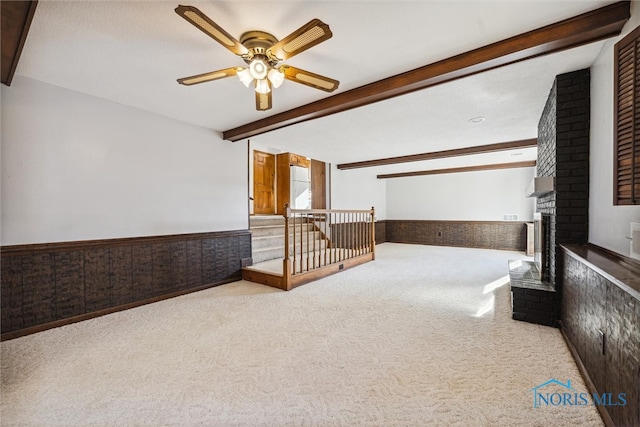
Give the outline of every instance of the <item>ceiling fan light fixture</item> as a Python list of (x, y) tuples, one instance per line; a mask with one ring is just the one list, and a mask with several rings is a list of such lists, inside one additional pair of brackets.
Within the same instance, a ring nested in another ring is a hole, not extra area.
[(339, 81), (280, 63), (332, 37), (332, 33), (328, 25), (317, 19), (313, 19), (281, 40), (267, 32), (255, 30), (244, 32), (238, 40), (199, 10), (192, 6), (179, 5), (175, 10), (177, 14), (219, 43), (228, 50), (242, 59), (249, 67), (233, 67), (183, 78), (176, 80), (180, 84), (188, 86), (216, 80), (237, 75), (241, 83), (248, 87), (254, 82), (255, 92), (256, 110), (265, 111), (272, 108), (272, 88), (279, 88), (286, 79), (328, 92), (337, 89)]
[(243, 69), (237, 73), (238, 76), (240, 81), (248, 88), (250, 84), (253, 80), (254, 79), (249, 69), (245, 68)]
[(268, 80), (266, 79), (258, 79), (260, 80), (256, 80), (256, 86), (255, 88), (256, 92), (263, 94), (269, 93), (271, 89), (270, 90), (270, 85)]
[(274, 88), (276, 88), (280, 87), (283, 82), (285, 78), (285, 77), (284, 73), (279, 70), (272, 68), (268, 73), (268, 78)]
[(269, 70), (269, 66), (265, 60), (261, 58), (256, 58), (251, 61), (249, 66), (249, 70), (252, 76), (257, 80), (262, 80), (266, 78)]

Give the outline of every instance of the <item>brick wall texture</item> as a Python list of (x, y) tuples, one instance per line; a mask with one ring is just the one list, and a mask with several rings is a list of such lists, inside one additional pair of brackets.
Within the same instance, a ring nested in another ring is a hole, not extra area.
[(537, 172), (538, 176), (555, 176), (555, 192), (539, 197), (537, 201), (537, 210), (548, 218), (549, 257), (548, 262), (548, 271), (543, 272), (548, 281), (557, 284), (556, 267), (561, 265), (559, 245), (565, 243), (586, 243), (588, 239), (589, 156), (590, 100), (590, 69), (586, 69), (560, 75), (556, 77), (538, 126), (538, 147)]

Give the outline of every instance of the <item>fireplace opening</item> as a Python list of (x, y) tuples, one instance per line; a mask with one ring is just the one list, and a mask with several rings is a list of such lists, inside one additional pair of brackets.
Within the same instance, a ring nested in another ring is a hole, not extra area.
[(551, 258), (551, 215), (547, 214), (541, 214), (537, 213), (534, 218), (534, 261), (538, 270), (540, 275), (539, 280), (543, 282), (550, 282), (551, 276), (550, 272)]

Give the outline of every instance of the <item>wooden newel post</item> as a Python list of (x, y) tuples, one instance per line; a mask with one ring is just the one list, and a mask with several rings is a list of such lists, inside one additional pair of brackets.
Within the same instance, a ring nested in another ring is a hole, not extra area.
[(291, 271), (291, 263), (289, 249), (289, 219), (291, 212), (288, 204), (285, 204), (284, 215), (283, 213), (285, 226), (284, 245), (283, 273), (283, 281), (285, 290), (290, 290), (289, 287)]
[(373, 206), (372, 205), (371, 212), (371, 229), (370, 234), (371, 232), (370, 241), (370, 247), (372, 255), (372, 260), (375, 260), (375, 210)]

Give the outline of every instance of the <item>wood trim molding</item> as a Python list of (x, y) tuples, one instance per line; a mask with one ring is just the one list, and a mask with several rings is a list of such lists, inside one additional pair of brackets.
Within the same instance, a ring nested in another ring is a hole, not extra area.
[(211, 239), (247, 235), (251, 234), (250, 230), (239, 230), (212, 232), (166, 235), (134, 237), (79, 241), (43, 243), (4, 246), (0, 247), (0, 252), (2, 257), (41, 253), (51, 253), (63, 251), (105, 248), (141, 244), (148, 244), (165, 243), (178, 241), (191, 240)]
[(441, 169), (418, 171), (377, 175), (377, 179), (384, 179), (406, 177), (441, 174), (456, 173), (477, 171), (505, 169), (531, 167), (536, 167), (536, 161), (535, 161), (512, 162), (508, 163), (492, 164), (475, 166)]
[(0, 2), (1, 13), (2, 43), (2, 50), (1, 82), (10, 87), (10, 85), (16, 70), (17, 66), (37, 5), (38, 1), (3, 1)]
[(224, 140), (236, 141), (302, 122), (322, 117), (380, 101), (521, 61), (584, 45), (619, 35), (622, 28), (630, 16), (630, 1), (621, 1), (577, 16), (467, 52), (400, 74), (343, 92), (300, 107), (264, 118), (223, 132)]
[(343, 170), (387, 165), (443, 158), (479, 154), (517, 149), (535, 147), (537, 146), (537, 138), (499, 143), (455, 149), (401, 156), (388, 158), (377, 159), (348, 163), (338, 164), (336, 169)]

